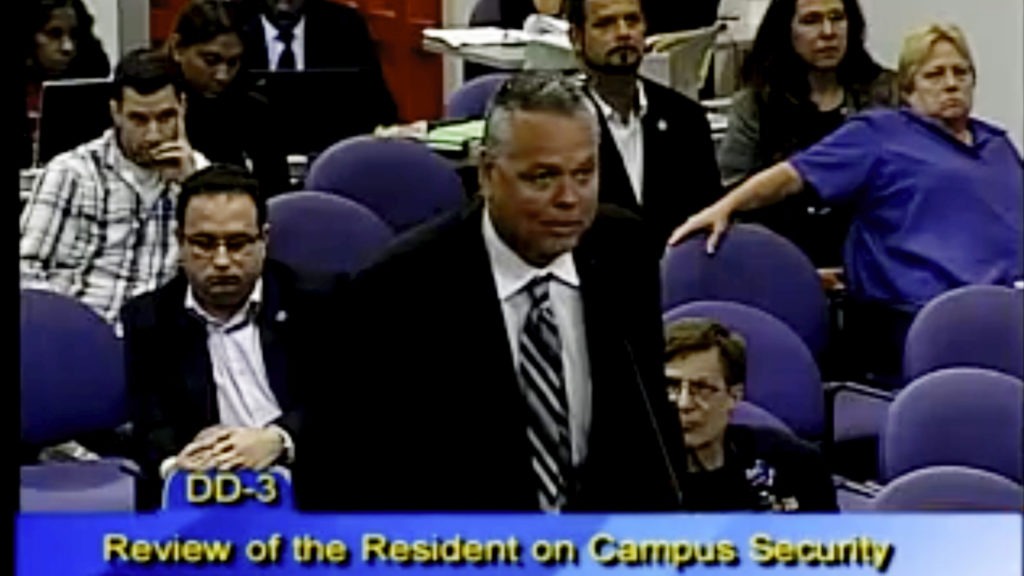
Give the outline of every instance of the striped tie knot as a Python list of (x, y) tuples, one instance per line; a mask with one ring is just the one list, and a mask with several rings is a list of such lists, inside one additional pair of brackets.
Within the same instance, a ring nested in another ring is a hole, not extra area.
[(530, 298), (532, 307), (543, 307), (549, 302), (550, 283), (553, 279), (552, 274), (539, 275), (532, 279), (527, 285), (525, 289)]

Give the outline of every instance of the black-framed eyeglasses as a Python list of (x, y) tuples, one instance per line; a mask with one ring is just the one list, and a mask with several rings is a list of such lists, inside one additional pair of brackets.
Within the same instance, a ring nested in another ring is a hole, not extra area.
[(262, 240), (262, 235), (242, 234), (236, 234), (225, 237), (218, 237), (203, 234), (187, 235), (184, 240), (194, 254), (204, 257), (211, 257), (217, 253), (223, 245), (229, 256), (239, 256), (245, 253), (258, 242)]
[(725, 391), (725, 388), (716, 386), (710, 383), (699, 380), (686, 380), (676, 379), (666, 376), (665, 378), (667, 395), (670, 402), (677, 403), (681, 397), (684, 386), (685, 386), (690, 396), (702, 403), (706, 403), (712, 399), (720, 392)]

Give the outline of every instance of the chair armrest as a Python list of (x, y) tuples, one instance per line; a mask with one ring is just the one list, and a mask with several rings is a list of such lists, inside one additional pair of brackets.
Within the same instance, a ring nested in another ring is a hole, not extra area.
[(829, 405), (833, 403), (835, 398), (838, 393), (846, 391), (890, 402), (894, 400), (896, 396), (896, 392), (884, 390), (862, 384), (855, 382), (844, 381), (840, 382), (828, 382), (824, 383), (825, 394)]
[(882, 486), (875, 482), (871, 481), (861, 482), (857, 482), (835, 474), (833, 477), (834, 486), (839, 489), (847, 490), (864, 497), (873, 498), (881, 491)]
[(825, 402), (825, 434), (822, 445), (823, 452), (830, 452), (835, 440), (835, 404), (836, 398), (840, 392), (849, 392), (888, 402), (892, 402), (895, 398), (896, 393), (875, 388), (855, 382), (845, 381), (831, 381), (823, 383)]

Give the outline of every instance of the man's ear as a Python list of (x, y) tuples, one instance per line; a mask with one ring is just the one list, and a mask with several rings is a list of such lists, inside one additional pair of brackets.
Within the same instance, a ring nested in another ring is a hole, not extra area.
[(167, 49), (168, 53), (173, 60), (178, 63), (182, 62), (179, 50), (180, 36), (176, 33), (172, 33), (167, 42)]
[(744, 383), (739, 383), (728, 387), (728, 392), (731, 398), (732, 397), (734, 401), (738, 403), (744, 399), (745, 387)]
[(185, 256), (187, 248), (185, 244), (185, 240), (183, 230), (183, 228), (175, 223), (174, 226), (174, 235), (177, 241), (179, 247), (178, 251), (178, 255), (177, 259), (180, 267), (184, 265)]
[(477, 169), (480, 194), (485, 198), (489, 196), (490, 181), (493, 176), (494, 164), (492, 160), (484, 153), (482, 153), (479, 160)]
[(120, 120), (119, 116), (120, 104), (115, 98), (111, 98), (109, 102), (109, 109), (111, 118), (113, 123), (116, 127), (120, 128)]
[(569, 30), (569, 38), (574, 51), (575, 53), (580, 53), (582, 49), (582, 41), (583, 31), (575, 24), (571, 24)]

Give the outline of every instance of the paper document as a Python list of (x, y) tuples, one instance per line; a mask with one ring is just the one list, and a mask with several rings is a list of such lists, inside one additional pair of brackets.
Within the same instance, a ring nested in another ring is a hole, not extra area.
[(706, 115), (712, 132), (724, 132), (728, 126), (728, 115), (711, 112)]
[(474, 27), (472, 28), (450, 28), (446, 29), (428, 28), (423, 31), (424, 37), (442, 42), (454, 48), (468, 46), (525, 44), (528, 36), (521, 30), (507, 30), (495, 27)]
[(427, 140), (430, 145), (446, 146), (444, 145), (455, 146), (461, 148), (464, 144), (472, 140), (479, 140), (483, 138), (485, 121), (473, 119), (463, 122), (444, 125), (431, 129), (427, 135)]

